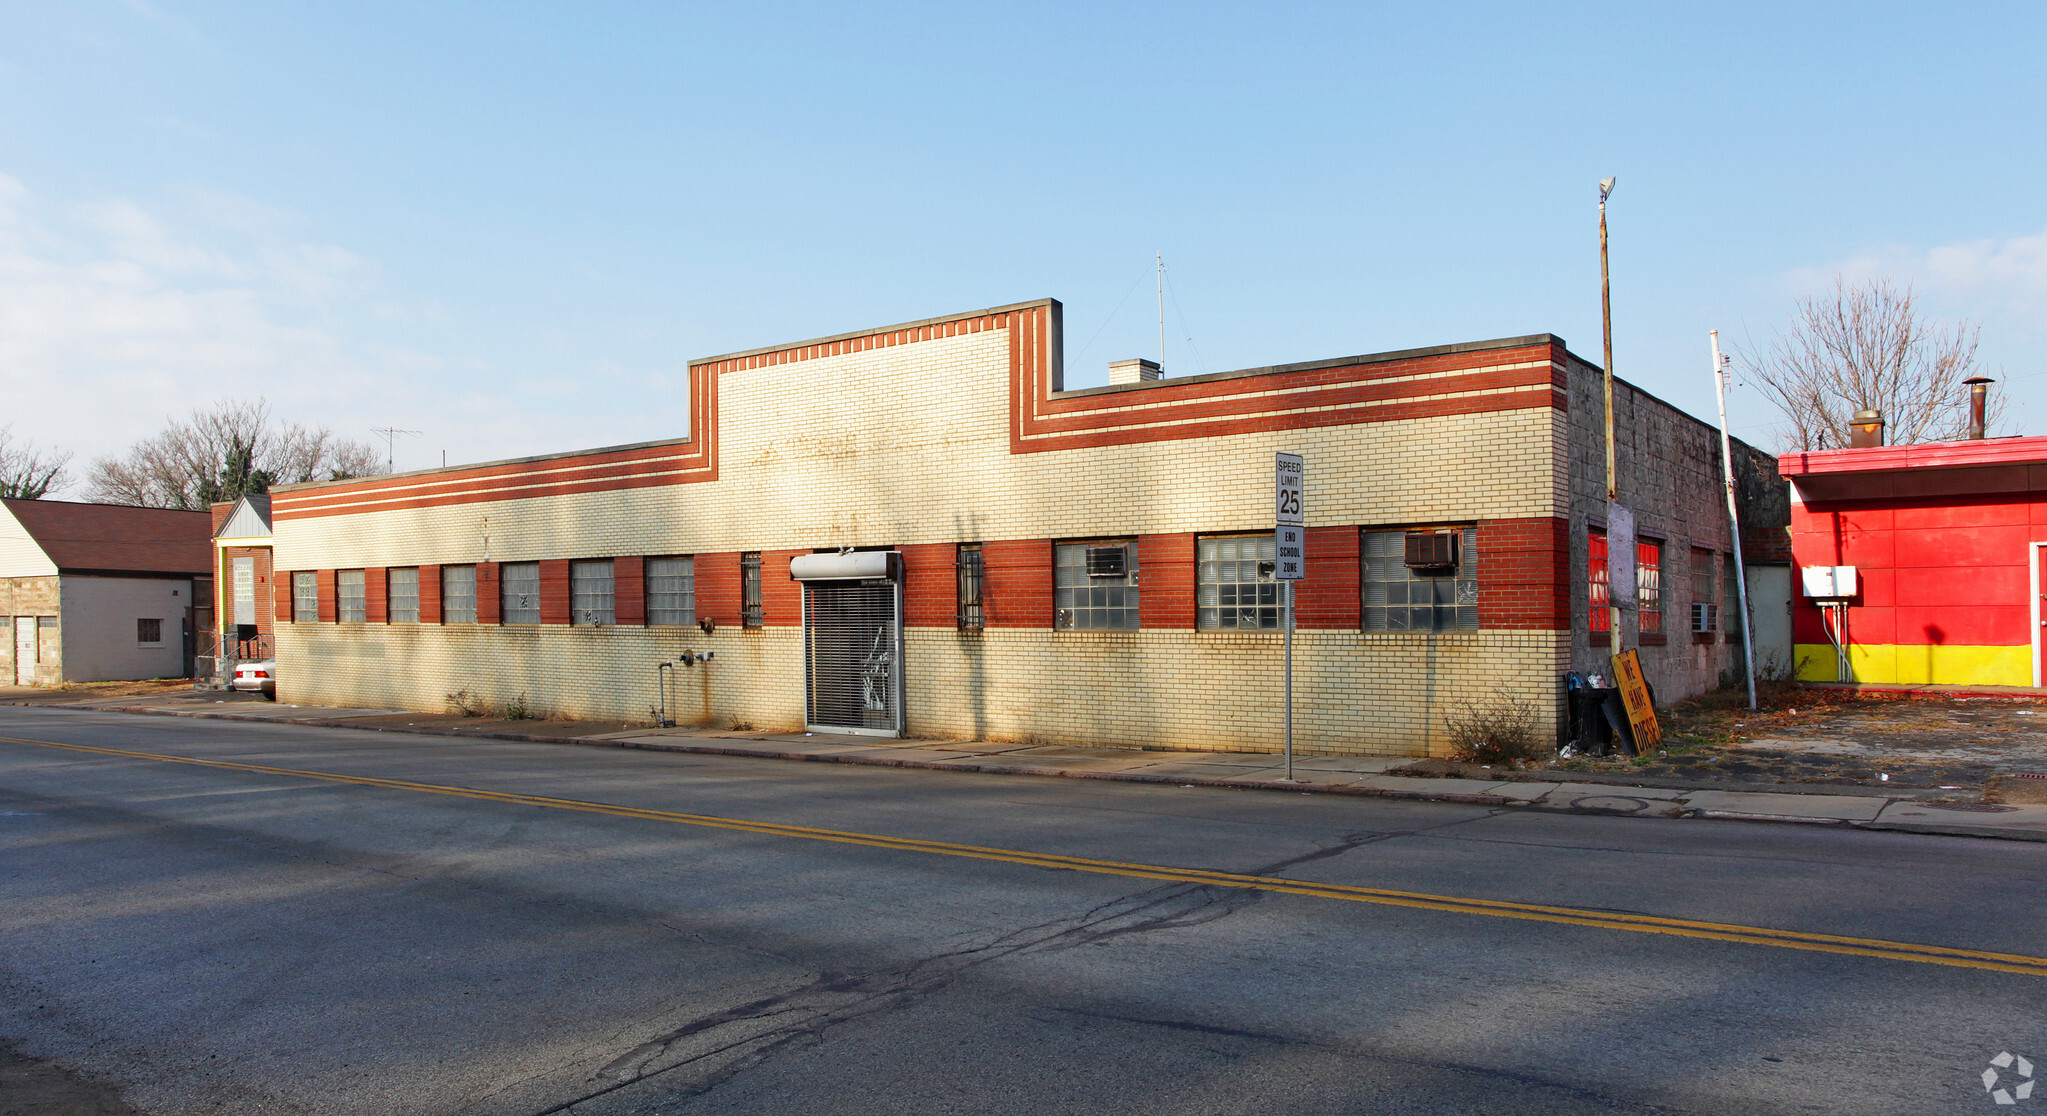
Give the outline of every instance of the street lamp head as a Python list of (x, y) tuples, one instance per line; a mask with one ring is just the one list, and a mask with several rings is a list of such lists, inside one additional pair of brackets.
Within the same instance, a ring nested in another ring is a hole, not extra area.
[(1600, 196), (1600, 200), (1603, 204), (1608, 198), (1612, 192), (1617, 182), (1617, 177), (1609, 177), (1602, 180), (1599, 185)]

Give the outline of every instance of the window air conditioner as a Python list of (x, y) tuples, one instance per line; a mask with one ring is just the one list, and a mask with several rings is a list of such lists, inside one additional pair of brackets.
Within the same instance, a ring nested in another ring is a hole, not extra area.
[(1458, 534), (1454, 532), (1410, 532), (1405, 535), (1405, 565), (1411, 569), (1439, 569), (1457, 566), (1457, 546)]
[(1127, 565), (1127, 546), (1107, 546), (1105, 547), (1089, 547), (1086, 552), (1087, 573), (1090, 578), (1120, 578), (1125, 576)]
[(1691, 606), (1691, 631), (1696, 634), (1712, 633), (1718, 630), (1719, 618), (1719, 606), (1713, 603), (1703, 602), (1693, 602)]

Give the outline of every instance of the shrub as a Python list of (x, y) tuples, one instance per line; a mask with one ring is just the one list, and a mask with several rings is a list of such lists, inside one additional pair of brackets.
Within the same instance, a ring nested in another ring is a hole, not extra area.
[(526, 694), (522, 691), (518, 697), (507, 702), (504, 710), (506, 718), (512, 720), (539, 719), (540, 715), (530, 704)]
[(458, 714), (465, 717), (479, 717), (487, 715), (489, 711), (488, 703), (480, 696), (465, 688), (455, 692), (444, 695), (449, 712)]
[(1511, 764), (1520, 760), (1533, 759), (1547, 750), (1533, 709), (1522, 699), (1502, 697), (1483, 705), (1467, 699), (1460, 710), (1448, 714), (1445, 720), (1454, 758), (1462, 761), (1486, 764)]

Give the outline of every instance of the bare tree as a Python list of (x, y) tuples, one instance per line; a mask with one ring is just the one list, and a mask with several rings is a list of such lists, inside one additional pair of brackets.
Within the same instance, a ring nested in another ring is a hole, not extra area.
[(11, 434), (11, 426), (0, 426), (0, 498), (38, 499), (67, 485), (70, 480), (66, 467), (72, 455), (67, 451), (60, 452), (39, 449), (30, 441), (15, 442)]
[(189, 420), (173, 423), (160, 434), (137, 443), (121, 456), (96, 459), (90, 470), (88, 499), (96, 502), (197, 510), (216, 502), (267, 492), (272, 485), (347, 478), (378, 473), (381, 459), (373, 445), (336, 437), (328, 428), (274, 423), (266, 400), (221, 402), (210, 410), (195, 410)]
[[(1964, 380), (1973, 375), (1981, 326), (1965, 321), (1949, 326), (1925, 322), (1918, 316), (1912, 287), (1898, 288), (1882, 277), (1852, 287), (1837, 276), (1831, 294), (1801, 300), (1789, 326), (1764, 352), (1737, 354), (1749, 377), (1790, 420), (1792, 428), (1783, 441), (1788, 450), (1807, 451), (1848, 446), (1850, 417), (1858, 410), (1874, 408), (1883, 414), (1888, 443), (1907, 444), (1958, 439), (1966, 433), (1969, 418)], [(1993, 423), (2003, 416), (2003, 399), (1991, 403), (1989, 420)]]

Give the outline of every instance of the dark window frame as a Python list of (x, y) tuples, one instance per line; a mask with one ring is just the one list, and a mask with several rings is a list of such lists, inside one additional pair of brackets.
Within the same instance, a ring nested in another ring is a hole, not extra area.
[(959, 543), (956, 549), (956, 583), (957, 595), (956, 624), (960, 631), (980, 631), (986, 627), (985, 591), (985, 557), (980, 542)]
[(741, 585), (742, 627), (748, 629), (759, 629), (764, 627), (765, 619), (762, 591), (762, 552), (743, 552), (740, 559)]

